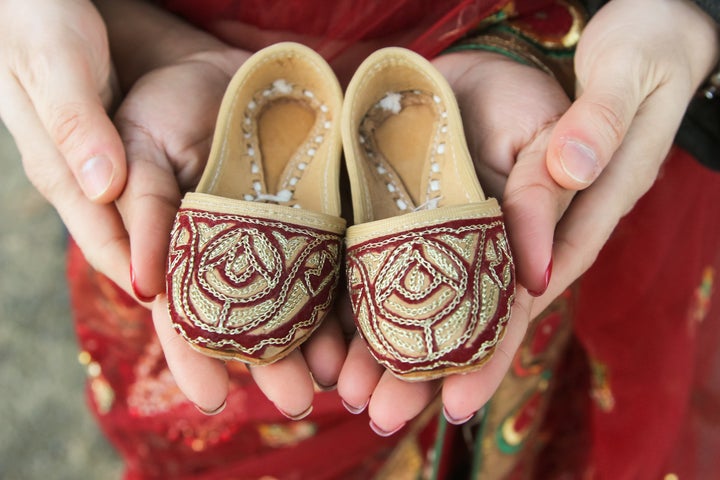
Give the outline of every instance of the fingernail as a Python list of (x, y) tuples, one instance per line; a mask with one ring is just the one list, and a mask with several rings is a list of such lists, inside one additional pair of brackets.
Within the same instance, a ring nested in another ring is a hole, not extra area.
[(400, 430), (405, 426), (405, 422), (404, 422), (394, 429), (390, 431), (386, 431), (382, 429), (378, 426), (370, 419), (369, 425), (372, 430), (378, 435), (382, 437), (388, 437), (396, 433)]
[(197, 410), (201, 413), (207, 416), (212, 416), (217, 415), (223, 411), (226, 408), (227, 404), (227, 400), (224, 400), (222, 404), (218, 407), (217, 408), (212, 410), (208, 410), (204, 409), (196, 404), (194, 404)]
[(560, 153), (560, 159), (561, 165), (566, 174), (578, 182), (585, 184), (589, 183), (594, 180), (599, 172), (599, 165), (595, 153), (591, 148), (584, 144), (573, 140), (568, 140), (564, 145)]
[(291, 420), (297, 421), (306, 418), (313, 410), (313, 405), (310, 405), (307, 409), (299, 414), (295, 415), (292, 415), (278, 408), (281, 414), (282, 414), (287, 418)]
[(347, 411), (354, 415), (357, 415), (363, 412), (366, 408), (369, 402), (369, 399), (364, 402), (365, 403), (358, 407), (356, 407), (348, 403), (343, 399), (340, 400)]
[(448, 423), (455, 425), (461, 425), (465, 423), (474, 417), (477, 412), (473, 412), (467, 416), (461, 419), (457, 419), (451, 416), (443, 405), (443, 414)]
[(534, 297), (538, 297), (544, 294), (548, 287), (551, 277), (553, 264), (553, 260), (551, 256), (550, 261), (545, 273), (544, 282), (544, 286), (539, 290), (529, 290), (528, 288), (528, 293)]
[(314, 389), (317, 392), (327, 392), (335, 390), (337, 387), (337, 383), (336, 383), (329, 385), (325, 385), (320, 383), (316, 380), (313, 377)]
[(335, 384), (327, 386), (322, 385), (316, 382), (315, 384), (317, 392), (330, 392), (336, 390), (337, 386), (337, 384)]
[(131, 284), (133, 292), (138, 299), (142, 302), (148, 303), (153, 301), (155, 297), (146, 295), (141, 292), (136, 284), (136, 279), (135, 275), (134, 270), (131, 263), (130, 268), (130, 274)]
[(80, 171), (80, 180), (81, 186), (87, 197), (91, 199), (95, 199), (101, 196), (109, 187), (113, 179), (114, 170), (113, 165), (109, 159), (102, 155), (98, 155), (91, 158), (85, 162)]

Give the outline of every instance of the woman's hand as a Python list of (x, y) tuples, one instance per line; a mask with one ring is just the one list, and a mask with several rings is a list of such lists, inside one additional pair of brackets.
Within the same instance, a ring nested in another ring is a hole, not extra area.
[[(448, 79), (457, 95), (469, 144), (485, 194), (501, 199), (506, 218), (509, 238), (536, 235), (540, 241), (525, 260), (515, 264), (523, 285), (534, 290), (545, 290), (545, 271), (550, 261), (553, 229), (562, 210), (572, 197), (572, 192), (567, 192), (555, 183), (545, 168), (545, 151), (555, 123), (571, 104), (558, 83), (550, 76), (534, 68), (522, 65), (497, 54), (481, 52), (462, 52), (439, 57), (433, 63)], [(440, 390), (447, 419), (455, 424), (464, 422), (484, 405), (500, 384), (523, 337), (530, 319), (533, 298), (525, 288), (519, 287), (505, 336), (490, 360), (481, 370), (466, 375), (452, 375), (441, 381), (408, 383), (398, 379), (375, 362), (359, 336), (353, 339), (338, 384), (338, 391), (350, 410), (359, 410), (367, 404), (373, 427), (381, 435), (393, 433), (421, 412)], [(549, 231), (545, 239), (536, 234)]]
[(0, 47), (0, 115), (14, 138), (22, 157), (25, 170), (32, 183), (57, 209), (65, 224), (93, 266), (110, 275), (113, 280), (128, 290), (127, 263), (129, 252), (121, 221), (112, 203), (122, 190), (126, 177), (126, 165), (122, 142), (106, 111), (114, 99), (114, 74), (111, 67), (105, 24), (89, 0), (5, 0), (0, 5), (0, 29), (2, 36)]
[[(594, 16), (583, 33), (576, 53), (577, 99), (557, 123), (548, 146), (547, 167), (555, 182), (570, 190), (584, 190), (563, 214), (555, 230), (553, 255), (555, 260), (553, 278), (547, 294), (536, 306), (536, 313), (591, 265), (620, 219), (654, 183), (689, 102), (696, 90), (718, 60), (718, 31), (714, 21), (688, 0), (612, 0)], [(553, 232), (547, 227), (542, 232), (543, 238), (551, 238)], [(530, 251), (534, 238), (527, 236), (525, 249)]]
[(490, 53), (468, 52), (442, 56), (434, 62), (454, 87), (463, 113), (465, 128), (481, 182), (487, 193), (501, 199), (516, 264), (520, 287), (506, 336), (491, 360), (478, 372), (447, 377), (442, 383), (405, 383), (375, 365), (358, 338), (353, 342), (337, 388), (346, 403), (356, 407), (369, 403), (370, 416), (378, 431), (392, 433), (418, 414), (441, 387), (446, 418), (454, 423), (463, 423), (491, 397), (507, 370), (529, 322), (591, 265), (619, 220), (653, 184), (691, 96), (718, 58), (718, 38), (715, 24), (688, 0), (613, 0), (592, 19), (582, 37), (575, 60), (579, 98), (571, 105), (555, 81), (545, 74)]
[[(183, 193), (194, 188), (203, 172), (209, 153), (218, 110), (228, 83), (237, 69), (250, 55), (246, 52), (227, 48), (223, 50), (196, 53), (150, 72), (137, 81), (119, 108), (115, 120), (126, 147), (128, 162), (128, 179), (126, 188), (117, 203), (129, 235), (134, 269), (138, 277), (138, 289), (142, 296), (157, 297), (153, 306), (153, 318), (169, 366), (179, 386), (189, 399), (203, 410), (212, 411), (222, 405), (227, 394), (228, 378), (224, 363), (194, 351), (173, 329), (168, 313), (165, 292), (165, 267), (171, 228)], [(291, 418), (298, 418), (310, 412), (314, 394), (313, 378), (318, 385), (330, 387), (335, 384), (346, 353), (345, 341), (334, 314), (330, 314), (311, 339), (284, 359), (266, 367), (250, 367), (250, 371), (258, 386), (283, 414)]]
[[(98, 8), (106, 20), (120, 85), (128, 91), (114, 118), (127, 153), (127, 183), (116, 204), (126, 231), (126, 240), (130, 246), (130, 255), (124, 271), (132, 271), (132, 286), (137, 298), (152, 303), (153, 319), (169, 367), (182, 392), (203, 411), (212, 412), (223, 404), (228, 390), (228, 377), (224, 363), (194, 351), (173, 329), (168, 313), (165, 291), (165, 269), (171, 228), (183, 194), (196, 186), (207, 161), (219, 107), (230, 79), (251, 53), (230, 48), (219, 40), (146, 2), (134, 0), (95, 0)], [(259, 387), (281, 412), (293, 419), (308, 414), (312, 406), (315, 384), (328, 387), (335, 384), (346, 353), (346, 346), (335, 315), (331, 314), (307, 343), (284, 359), (266, 367), (251, 367), (250, 371)]]

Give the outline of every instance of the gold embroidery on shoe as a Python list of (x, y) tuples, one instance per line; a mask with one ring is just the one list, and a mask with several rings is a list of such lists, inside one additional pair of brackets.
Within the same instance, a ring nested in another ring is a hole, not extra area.
[[(371, 350), (378, 360), (397, 373), (403, 374), (476, 364), (492, 352), (503, 332), (513, 298), (513, 284), (512, 261), (503, 230), (502, 220), (479, 221), (461, 226), (437, 226), (366, 242), (348, 249), (348, 282), (358, 325)], [(459, 350), (466, 349), (472, 344), (474, 351), (462, 353), (462, 361), (452, 357)], [(489, 335), (487, 329), (491, 325), (494, 330)]]
[[(191, 344), (219, 350), (230, 349), (251, 356), (267, 348), (277, 349), (290, 345), (312, 332), (329, 308), (333, 299), (332, 290), (340, 272), (340, 234), (325, 233), (279, 222), (235, 215), (217, 215), (197, 210), (180, 210), (172, 235), (169, 259), (171, 280), (172, 309), (181, 310), (183, 320), (174, 320), (174, 326)], [(297, 313), (309, 303), (313, 303), (312, 309), (300, 318)], [(255, 339), (251, 342), (241, 343), (237, 338), (250, 335)], [(323, 292), (322, 301), (317, 301), (317, 294)]]

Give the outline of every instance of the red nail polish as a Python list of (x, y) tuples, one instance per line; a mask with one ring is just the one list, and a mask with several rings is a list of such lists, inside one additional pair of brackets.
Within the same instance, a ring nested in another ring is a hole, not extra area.
[(396, 433), (400, 430), (405, 426), (405, 422), (404, 422), (394, 429), (390, 431), (386, 431), (382, 429), (378, 426), (370, 419), (369, 425), (372, 430), (378, 435), (382, 437), (388, 437)]
[(154, 300), (155, 296), (147, 296), (140, 292), (136, 284), (136, 279), (135, 275), (134, 270), (131, 263), (130, 268), (130, 273), (131, 285), (134, 293), (137, 298), (142, 302), (148, 303)]
[(544, 294), (548, 287), (551, 277), (553, 264), (553, 260), (551, 256), (550, 261), (545, 273), (544, 284), (543, 288), (537, 291), (533, 290), (528, 290), (528, 293), (534, 297), (538, 297)]

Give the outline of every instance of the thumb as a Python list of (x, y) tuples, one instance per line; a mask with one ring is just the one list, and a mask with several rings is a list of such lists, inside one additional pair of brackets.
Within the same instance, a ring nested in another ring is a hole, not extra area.
[(564, 188), (572, 190), (580, 190), (589, 186), (601, 173), (621, 144), (637, 112), (642, 99), (638, 81), (630, 76), (627, 68), (605, 68), (593, 69), (583, 92), (559, 120), (551, 136), (546, 161), (548, 170), (555, 181)]
[(115, 200), (122, 190), (126, 176), (126, 164), (122, 141), (115, 127), (105, 111), (99, 87), (92, 79), (91, 68), (83, 56), (66, 53), (49, 60), (52, 64), (47, 67), (53, 74), (52, 79), (42, 83), (35, 81), (21, 82), (34, 106), (39, 118), (50, 138), (69, 166), (86, 197), (98, 203), (107, 203)]

